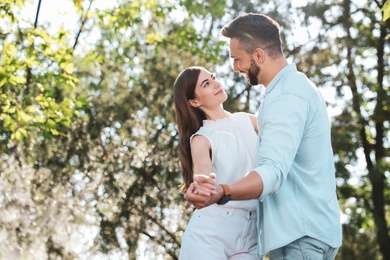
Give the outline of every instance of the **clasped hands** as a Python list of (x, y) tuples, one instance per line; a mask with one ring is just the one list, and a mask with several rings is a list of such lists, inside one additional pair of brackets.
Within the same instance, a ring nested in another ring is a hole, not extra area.
[(223, 197), (224, 193), (222, 188), (215, 180), (216, 176), (213, 172), (209, 175), (201, 175), (203, 174), (194, 175), (193, 179), (193, 183), (189, 186), (184, 196), (185, 199), (199, 209), (210, 205), (216, 202)]

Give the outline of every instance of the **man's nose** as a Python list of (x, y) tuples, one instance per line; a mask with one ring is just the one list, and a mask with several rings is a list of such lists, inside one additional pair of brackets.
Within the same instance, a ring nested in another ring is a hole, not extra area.
[(239, 72), (240, 71), (239, 67), (236, 63), (236, 62), (233, 61), (233, 65), (232, 63), (233, 67), (233, 71), (235, 72)]

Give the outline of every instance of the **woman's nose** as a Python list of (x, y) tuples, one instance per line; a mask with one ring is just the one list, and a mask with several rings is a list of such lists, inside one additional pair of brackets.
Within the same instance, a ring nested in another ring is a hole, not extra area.
[(215, 89), (219, 88), (220, 85), (218, 81), (214, 81), (214, 87)]

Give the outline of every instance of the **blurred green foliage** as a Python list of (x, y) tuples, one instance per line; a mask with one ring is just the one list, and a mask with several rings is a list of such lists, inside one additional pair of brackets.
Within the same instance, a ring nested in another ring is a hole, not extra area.
[(326, 93), (333, 126), (333, 143), (337, 173), (338, 191), (344, 224), (344, 240), (337, 259), (389, 259), (389, 225), (390, 221), (389, 108), (389, 19), (384, 19), (388, 9), (383, 9), (387, 1), (309, 1), (304, 7), (292, 7), (289, 2), (278, 0), (255, 3), (251, 1), (163, 1), (151, 0), (129, 1), (123, 0), (113, 1), (111, 7), (101, 8), (92, 0), (72, 0), (73, 11), (80, 19), (74, 22), (74, 30), (53, 27), (37, 14), (35, 23), (24, 18), (21, 13), (27, 8), (37, 8), (38, 1), (0, 0), (0, 224), (0, 257), (55, 259), (70, 259), (99, 257), (133, 259), (143, 256), (149, 259), (178, 259), (181, 237), (193, 208), (185, 202), (178, 188), (181, 178), (178, 156), (177, 132), (172, 97), (173, 83), (179, 72), (187, 66), (200, 65), (214, 71), (224, 83), (229, 96), (224, 108), (231, 111), (243, 110), (255, 113), (263, 91), (262, 86), (249, 86), (245, 78), (231, 71), (227, 42), (219, 34), (220, 28), (239, 14), (245, 12), (262, 12), (274, 17), (281, 25), (286, 57), (305, 73)]

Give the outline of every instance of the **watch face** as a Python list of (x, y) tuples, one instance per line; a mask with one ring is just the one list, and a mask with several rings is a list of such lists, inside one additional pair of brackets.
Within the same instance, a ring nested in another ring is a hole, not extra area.
[(219, 200), (217, 204), (222, 205), (223, 205), (230, 201), (230, 196), (228, 196), (224, 195), (226, 196), (222, 197), (220, 201)]

